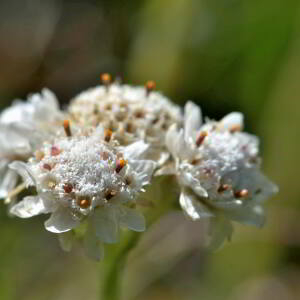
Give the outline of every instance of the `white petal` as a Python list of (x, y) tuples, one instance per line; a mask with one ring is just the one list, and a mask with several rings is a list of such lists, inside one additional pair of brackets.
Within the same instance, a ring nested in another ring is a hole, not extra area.
[(182, 172), (180, 178), (181, 183), (186, 186), (190, 187), (198, 196), (203, 197), (208, 197), (208, 193), (207, 192), (201, 185), (199, 180), (194, 177), (193, 176), (191, 173), (186, 172)]
[(96, 236), (103, 242), (106, 243), (114, 243), (118, 242), (119, 238), (119, 230), (117, 221), (116, 216), (116, 212), (114, 208), (115, 207), (100, 207), (95, 210), (95, 212), (93, 216), (93, 224)]
[(4, 198), (8, 196), (7, 195), (16, 185), (18, 178), (18, 176), (16, 172), (12, 170), (8, 169), (9, 170), (6, 170), (5, 174), (1, 174), (0, 191), (0, 198)]
[(41, 94), (38, 93), (30, 95), (27, 101), (15, 101), (13, 105), (3, 111), (0, 117), (0, 122), (7, 124), (18, 122), (16, 123), (30, 123), (34, 124), (38, 121), (53, 120), (59, 112), (59, 107), (58, 102), (55, 96), (51, 91), (47, 89), (43, 89)]
[(194, 220), (196, 220), (200, 219), (214, 216), (214, 214), (203, 204), (193, 195), (183, 190), (180, 195), (180, 197), (179, 201), (182, 208), (186, 214)]
[(141, 232), (145, 231), (146, 227), (146, 224), (144, 216), (139, 212), (136, 209), (130, 208), (123, 206), (120, 210), (119, 220), (122, 226), (126, 227), (134, 231)]
[(233, 210), (242, 208), (244, 202), (239, 199), (229, 200), (230, 199), (226, 199), (224, 200), (218, 201), (214, 201), (212, 204), (217, 208), (223, 210)]
[(66, 232), (78, 226), (79, 225), (79, 221), (74, 219), (70, 212), (67, 208), (59, 207), (56, 211), (52, 213), (51, 217), (45, 222), (45, 228), (49, 231), (55, 233), (59, 233)]
[(28, 196), (23, 199), (23, 200), (16, 204), (10, 209), (10, 213), (17, 216), (21, 218), (30, 218), (30, 217), (38, 215), (42, 213), (46, 213), (48, 212), (45, 207), (44, 204), (43, 200), (38, 196)]
[(120, 148), (122, 149), (125, 159), (138, 159), (143, 158), (143, 157), (148, 149), (149, 147), (150, 146), (142, 141), (138, 141), (138, 142), (133, 143), (128, 146)]
[(7, 124), (15, 122), (22, 122), (24, 117), (23, 118), (24, 112), (24, 103), (17, 101), (11, 106), (5, 109), (1, 114), (0, 118), (0, 122), (4, 124)]
[(230, 210), (225, 212), (225, 215), (229, 217), (231, 219), (240, 223), (253, 226), (261, 227), (264, 225), (265, 221), (265, 216), (264, 211), (262, 207), (258, 205), (253, 205), (255, 206), (250, 206), (241, 208), (236, 210)]
[(36, 182), (32, 173), (26, 163), (19, 161), (14, 161), (8, 166), (13, 170), (14, 170), (19, 173), (27, 187), (29, 186), (33, 186), (37, 183)]
[(199, 129), (202, 123), (202, 115), (200, 107), (190, 101), (188, 101), (185, 106), (184, 111), (184, 136), (186, 141), (188, 141), (192, 138), (193, 134), (194, 133)]
[(72, 231), (69, 231), (61, 233), (58, 236), (59, 242), (62, 249), (67, 252), (70, 252), (72, 248), (72, 246), (74, 239), (74, 235)]
[(43, 192), (39, 194), (39, 195), (43, 201), (45, 208), (46, 211), (49, 212), (53, 212), (57, 210), (58, 208), (59, 207), (57, 202), (54, 197), (53, 193), (49, 192)]
[(168, 149), (172, 154), (174, 158), (177, 157), (177, 153), (175, 150), (177, 147), (176, 142), (177, 144), (177, 138), (179, 133), (178, 133), (177, 129), (177, 125), (175, 124), (173, 124), (168, 130), (166, 134), (166, 145)]
[(22, 128), (18, 128), (16, 124), (0, 124), (0, 151), (9, 155), (18, 154), (26, 157), (31, 151), (31, 146), (29, 142), (29, 137), (30, 139), (32, 132), (33, 134), (32, 130), (26, 130)]
[(145, 185), (150, 183), (154, 170), (156, 167), (156, 163), (152, 161), (148, 160), (133, 160), (135, 161), (130, 161), (130, 164), (133, 169), (137, 174), (136, 177), (137, 177), (137, 181), (140, 183), (141, 187)]
[(227, 115), (220, 121), (222, 126), (222, 129), (227, 130), (231, 129), (232, 128), (237, 126), (238, 127), (243, 128), (243, 114), (238, 112), (233, 112)]
[(99, 241), (96, 236), (94, 231), (91, 225), (89, 224), (83, 240), (84, 245), (84, 249), (86, 256), (94, 260), (99, 261), (104, 258), (104, 250), (103, 246)]
[(55, 95), (52, 91), (47, 88), (45, 88), (42, 90), (42, 94), (44, 98), (45, 103), (46, 101), (47, 106), (53, 110), (59, 110), (59, 103)]

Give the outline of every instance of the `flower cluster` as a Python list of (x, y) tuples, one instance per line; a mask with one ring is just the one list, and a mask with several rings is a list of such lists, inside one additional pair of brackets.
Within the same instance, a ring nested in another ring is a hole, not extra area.
[(208, 120), (203, 124), (200, 109), (193, 102), (188, 102), (185, 107), (184, 128), (177, 130), (176, 126), (172, 126), (167, 133), (166, 144), (173, 157), (173, 162), (161, 169), (158, 174), (172, 174), (176, 175), (181, 188), (180, 201), (181, 206), (188, 216), (195, 220), (205, 217), (210, 217), (221, 214), (225, 215), (228, 219), (251, 225), (262, 226), (264, 222), (264, 212), (261, 204), (266, 199), (277, 192), (277, 187), (266, 178), (260, 171), (261, 160), (258, 155), (258, 138), (252, 135), (241, 132), (243, 125), (243, 114), (235, 112), (231, 113), (218, 122)]
[[(59, 109), (55, 96), (49, 90), (43, 90), (42, 95), (32, 95), (27, 102), (18, 102), (0, 114), (0, 196), (10, 203), (10, 213), (21, 218), (28, 218), (41, 214), (50, 214), (50, 218), (45, 222), (45, 229), (58, 235), (63, 249), (70, 251), (74, 238), (81, 239), (87, 256), (99, 260), (103, 255), (102, 243), (114, 243), (118, 241), (121, 227), (136, 231), (145, 231), (145, 219), (140, 210), (140, 193), (145, 191), (145, 186), (151, 183), (153, 176), (174, 176), (180, 188), (179, 202), (184, 212), (193, 220), (209, 217), (217, 217), (221, 215), (226, 219), (259, 226), (263, 224), (263, 201), (278, 191), (277, 187), (261, 173), (257, 137), (242, 132), (243, 124), (243, 116), (239, 113), (231, 113), (219, 122), (208, 120), (203, 123), (200, 108), (191, 102), (186, 103), (183, 114), (180, 108), (155, 90), (154, 82), (148, 82), (145, 87), (134, 87), (117, 83), (112, 83), (108, 74), (102, 76), (103, 85), (88, 90), (75, 97), (65, 112)], [(34, 187), (35, 192), (19, 201), (15, 200), (20, 191), (30, 186)], [(18, 174), (23, 181), (17, 188)]]
[(10, 107), (4, 110), (0, 115), (0, 198), (7, 198), (6, 202), (12, 202), (14, 199), (14, 193), (10, 193), (16, 185), (18, 178), (16, 172), (8, 168), (10, 162), (20, 159), (25, 160), (29, 158), (33, 153), (42, 143), (45, 138), (48, 138), (54, 134), (53, 130), (53, 126), (62, 119), (63, 114), (59, 109), (58, 101), (53, 93), (47, 89), (43, 89), (42, 94), (34, 94), (30, 96), (27, 102), (23, 102), (18, 100)]
[(150, 81), (143, 87), (134, 87), (127, 85), (121, 85), (117, 83), (113, 83), (109, 85), (104, 85), (84, 91), (73, 99), (68, 109), (72, 121), (85, 127), (95, 127), (100, 124), (104, 127), (112, 130), (112, 137), (119, 142), (120, 145), (128, 145), (136, 141), (142, 140), (152, 146), (148, 151), (148, 158), (154, 160), (160, 165), (164, 163), (169, 157), (169, 153), (166, 148), (165, 141), (166, 132), (171, 125), (176, 124), (180, 126), (182, 123), (182, 117), (180, 108), (158, 92), (153, 91), (154, 83)]

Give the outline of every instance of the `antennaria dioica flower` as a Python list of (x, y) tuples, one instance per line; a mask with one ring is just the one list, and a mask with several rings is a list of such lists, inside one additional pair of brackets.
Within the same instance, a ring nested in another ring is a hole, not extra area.
[[(27, 102), (17, 102), (0, 114), (0, 196), (9, 204), (9, 213), (22, 218), (28, 218), (41, 214), (50, 214), (45, 223), (45, 229), (57, 235), (63, 250), (70, 251), (74, 240), (80, 240), (88, 257), (98, 260), (103, 257), (103, 243), (117, 243), (123, 228), (139, 232), (146, 230), (143, 193), (147, 192), (147, 185), (151, 185), (155, 176), (174, 176), (180, 191), (177, 200), (186, 215), (193, 220), (208, 218), (225, 220), (224, 238), (229, 237), (231, 230), (231, 221), (262, 227), (264, 220), (263, 202), (277, 192), (277, 187), (260, 172), (259, 142), (257, 137), (243, 132), (243, 114), (234, 112), (226, 116), (220, 121), (207, 120), (203, 122), (200, 108), (191, 102), (185, 104), (184, 112), (163, 95), (155, 91), (155, 82), (148, 82), (143, 88), (111, 82), (109, 74), (102, 74), (102, 84), (81, 93), (72, 100), (66, 110), (60, 110), (55, 97), (49, 90), (43, 90), (42, 95), (32, 95)], [(32, 185), (34, 192), (21, 199), (16, 199), (20, 192)], [(164, 199), (156, 199), (156, 204), (163, 204)], [(146, 209), (154, 210), (159, 208), (154, 206)], [(19, 179), (22, 183), (16, 186)], [(161, 189), (169, 188), (161, 185)]]

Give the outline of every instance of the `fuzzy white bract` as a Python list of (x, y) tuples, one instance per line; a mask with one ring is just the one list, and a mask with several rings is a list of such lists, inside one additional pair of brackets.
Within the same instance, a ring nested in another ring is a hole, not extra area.
[(185, 213), (194, 220), (206, 217), (216, 216), (221, 214), (229, 219), (252, 225), (261, 226), (264, 221), (264, 212), (262, 206), (263, 201), (278, 191), (277, 187), (266, 178), (260, 171), (260, 159), (258, 155), (258, 140), (255, 136), (241, 132), (243, 125), (243, 117), (241, 113), (234, 112), (228, 115), (218, 122), (208, 120), (203, 124), (200, 108), (191, 102), (188, 102), (185, 107), (185, 115), (184, 128), (178, 131), (175, 125), (169, 129), (166, 139), (167, 145), (175, 161), (161, 170), (157, 174), (175, 174), (181, 187), (180, 204)]
[(51, 213), (51, 217), (45, 223), (45, 228), (49, 231), (56, 233), (64, 233), (78, 227), (83, 223), (87, 223), (85, 238), (86, 251), (89, 255), (94, 254), (94, 258), (100, 259), (101, 253), (92, 247), (98, 247), (97, 243), (90, 243), (98, 240), (105, 243), (114, 243), (118, 241), (118, 234), (120, 225), (136, 231), (145, 231), (145, 219), (134, 207), (138, 194), (142, 191), (144, 186), (149, 183), (156, 164), (152, 161), (142, 159), (144, 153), (149, 146), (140, 141), (123, 148), (121, 153), (112, 141), (106, 142), (104, 129), (100, 125), (91, 136), (77, 136), (57, 138), (52, 145), (47, 143), (38, 151), (43, 153), (41, 159), (32, 158), (28, 163), (15, 161), (10, 166), (19, 173), (27, 184), (36, 187), (37, 195), (27, 197), (11, 208), (11, 213), (22, 218), (26, 218), (43, 213)]
[(33, 152), (42, 142), (48, 138), (52, 131), (53, 125), (55, 123), (60, 119), (62, 114), (59, 110), (58, 102), (54, 94), (49, 89), (44, 89), (41, 94), (34, 94), (30, 96), (27, 102), (17, 100), (12, 106), (4, 110), (0, 116), (0, 198), (8, 197), (9, 194), (16, 185), (18, 178), (17, 174), (12, 170), (8, 168), (9, 163), (14, 160), (18, 159), (24, 160), (28, 159)]

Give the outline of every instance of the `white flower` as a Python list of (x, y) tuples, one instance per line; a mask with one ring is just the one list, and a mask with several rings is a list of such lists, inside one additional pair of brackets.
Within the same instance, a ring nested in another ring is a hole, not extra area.
[(17, 175), (13, 170), (9, 170), (8, 166), (10, 162), (17, 159), (22, 160), (27, 160), (36, 147), (42, 143), (48, 136), (52, 130), (54, 122), (58, 120), (60, 115), (59, 110), (58, 103), (54, 95), (50, 90), (44, 89), (41, 94), (35, 94), (29, 97), (27, 102), (16, 101), (12, 106), (4, 110), (0, 116), (0, 198), (4, 198), (8, 196), (10, 191), (15, 187), (17, 180)]
[[(32, 185), (36, 187), (37, 195), (27, 197), (11, 208), (11, 213), (22, 218), (27, 218), (43, 213), (51, 213), (51, 217), (45, 222), (45, 226), (48, 231), (61, 234), (68, 232), (86, 222), (87, 226), (84, 243), (87, 254), (97, 259), (101, 258), (98, 241), (105, 243), (114, 243), (118, 241), (120, 225), (136, 231), (144, 231), (145, 227), (144, 217), (134, 207), (138, 195), (150, 181), (156, 164), (151, 161), (143, 159), (143, 155), (148, 150), (148, 145), (141, 141), (133, 143), (129, 146), (117, 149), (113, 140), (106, 140), (106, 134), (102, 127), (98, 127), (91, 136), (74, 136), (57, 138), (53, 144), (45, 144), (43, 148), (38, 151), (44, 152), (40, 160), (32, 157), (28, 163), (16, 161), (10, 165), (12, 169), (17, 171), (22, 176), (24, 181), (28, 186)], [(62, 235), (60, 239), (65, 249), (70, 248), (71, 233)]]
[(156, 160), (158, 164), (162, 164), (168, 159), (169, 154), (165, 147), (165, 136), (168, 129), (172, 124), (181, 124), (182, 120), (180, 109), (177, 105), (171, 103), (171, 101), (158, 92), (152, 91), (144, 87), (134, 87), (127, 85), (120, 85), (115, 83), (108, 86), (99, 86), (83, 92), (73, 99), (69, 107), (69, 112), (73, 120), (85, 126), (96, 126), (101, 123), (104, 127), (112, 130), (114, 138), (122, 145), (127, 145), (133, 142), (141, 140), (151, 144), (148, 155), (150, 159)]
[(258, 155), (258, 140), (255, 136), (241, 132), (243, 125), (243, 117), (241, 113), (234, 112), (228, 115), (218, 122), (208, 120), (203, 125), (200, 108), (191, 102), (185, 105), (184, 128), (178, 131), (174, 125), (170, 128), (166, 137), (166, 144), (174, 159), (174, 164), (170, 165), (159, 171), (159, 174), (176, 174), (181, 187), (180, 204), (186, 214), (194, 220), (223, 214), (229, 219), (252, 225), (261, 226), (264, 221), (264, 212), (261, 204), (266, 199), (277, 192), (277, 187), (266, 178), (260, 171), (260, 159)]

